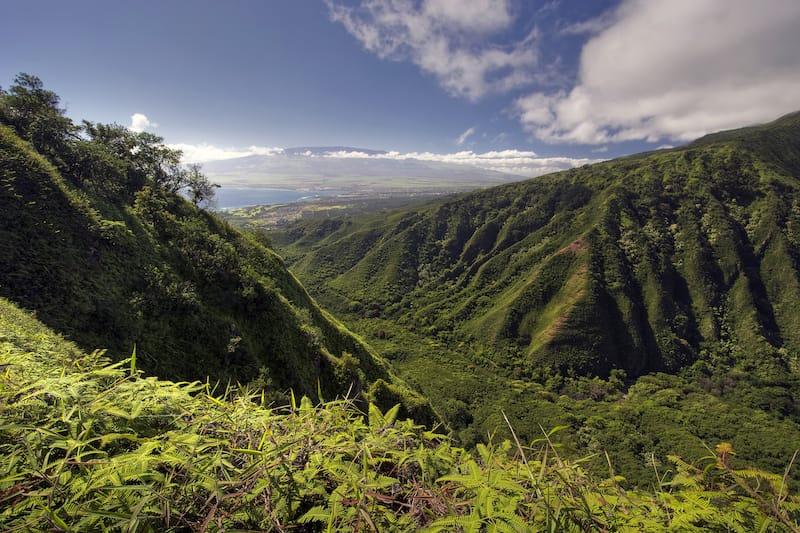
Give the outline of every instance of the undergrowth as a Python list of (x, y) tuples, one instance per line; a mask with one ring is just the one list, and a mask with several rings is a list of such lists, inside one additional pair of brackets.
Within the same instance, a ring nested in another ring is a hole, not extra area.
[(547, 433), (530, 443), (508, 441), (478, 445), (474, 455), (452, 445), (447, 437), (398, 417), (399, 407), (382, 412), (372, 404), (364, 414), (348, 399), (314, 405), (307, 397), (276, 409), (266, 404), (263, 393), (233, 386), (217, 393), (206, 383), (170, 382), (144, 376), (136, 367), (135, 351), (127, 361), (111, 364), (99, 352), (85, 354), (6, 301), (0, 301), (0, 528), (4, 531), (384, 531), (407, 530), (448, 531), (630, 531), (673, 529), (683, 531), (800, 531), (800, 499), (787, 488), (784, 477), (734, 465), (734, 450), (724, 442), (696, 465), (674, 456), (672, 472), (656, 472), (658, 483), (653, 492), (624, 490), (612, 469), (605, 480), (590, 476), (580, 464), (563, 458)]

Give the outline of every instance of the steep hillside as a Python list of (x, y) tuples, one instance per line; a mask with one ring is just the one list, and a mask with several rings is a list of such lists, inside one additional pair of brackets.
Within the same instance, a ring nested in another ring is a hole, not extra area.
[(502, 406), (529, 439), (535, 437), (538, 425), (569, 425), (590, 449), (611, 449), (626, 456), (632, 472), (645, 466), (641, 456), (662, 449), (666, 440), (694, 450), (714, 434), (738, 435), (754, 457), (768, 445), (783, 447), (783, 455), (798, 441), (779, 436), (752, 439), (729, 414), (741, 408), (736, 418), (751, 420), (768, 413), (758, 425), (789, 421), (794, 435), (800, 416), (800, 185), (800, 116), (793, 114), (767, 125), (712, 135), (686, 147), (615, 160), (466, 195), (425, 208), (372, 217), (303, 222), (272, 236), (294, 271), (319, 298), (338, 312), (435, 401), (447, 420), (468, 443), (503, 425), (495, 414)]
[(118, 126), (86, 125), (83, 138), (71, 124), (42, 140), (35, 128), (62, 117), (57, 108), (45, 105), (30, 119), (18, 99), (48, 93), (32, 82), (33, 88), (18, 87), (3, 96), (0, 117), (13, 126), (0, 126), (0, 294), (35, 312), (41, 320), (85, 347), (105, 346), (115, 358), (127, 357), (136, 345), (141, 369), (165, 378), (255, 382), (278, 389), (329, 397), (363, 392), (383, 405), (400, 401), (424, 423), (433, 420), (427, 402), (401, 385), (381, 358), (318, 306), (288, 271), (280, 258), (253, 235), (242, 233), (174, 193), (178, 186), (169, 180), (184, 171), (167, 163), (177, 155), (164, 148), (155, 136), (133, 134)]

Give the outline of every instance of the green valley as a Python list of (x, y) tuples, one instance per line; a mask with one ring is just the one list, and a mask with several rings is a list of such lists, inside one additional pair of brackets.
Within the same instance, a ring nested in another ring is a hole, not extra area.
[(638, 483), (652, 482), (652, 466), (672, 451), (696, 457), (708, 442), (730, 439), (747, 459), (777, 470), (788, 461), (800, 440), (800, 276), (800, 180), (800, 115), (793, 114), (764, 126), (712, 135), (682, 148), (628, 157), (464, 195), (428, 206), (362, 217), (303, 221), (271, 235), (277, 247), (312, 293), (386, 356), (405, 379), (422, 390), (465, 445), (472, 445), (497, 432), (509, 436), (499, 412), (504, 410), (523, 439), (537, 438), (542, 427), (567, 426), (564, 444), (582, 452), (607, 450), (622, 473)]

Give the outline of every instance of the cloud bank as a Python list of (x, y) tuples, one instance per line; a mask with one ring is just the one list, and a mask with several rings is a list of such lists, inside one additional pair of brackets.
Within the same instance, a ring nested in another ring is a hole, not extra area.
[(479, 168), (528, 177), (532, 177), (601, 161), (597, 159), (561, 157), (541, 157), (531, 151), (508, 150), (477, 153), (470, 151), (463, 151), (447, 154), (440, 154), (428, 152), (411, 152), (407, 153), (391, 152), (372, 154), (355, 151), (346, 151), (328, 152), (324, 157), (339, 158), (351, 158), (397, 160), (419, 160), (472, 166)]
[(559, 157), (541, 157), (532, 151), (507, 150), (478, 153), (471, 151), (461, 151), (454, 153), (411, 152), (403, 153), (395, 151), (385, 152), (366, 152), (353, 149), (320, 152), (309, 150), (303, 153), (292, 152), (288, 153), (282, 148), (252, 146), (246, 149), (228, 148), (220, 148), (206, 143), (198, 145), (184, 144), (170, 144), (169, 147), (183, 151), (182, 163), (198, 163), (233, 159), (256, 155), (269, 156), (283, 156), (297, 158), (364, 159), (401, 161), (414, 160), (463, 165), (526, 177), (532, 177), (600, 161), (601, 159)]
[(239, 158), (255, 155), (273, 155), (283, 153), (283, 148), (251, 146), (245, 149), (231, 148), (221, 148), (206, 143), (196, 144), (176, 143), (178, 144), (167, 144), (169, 148), (182, 151), (182, 163), (198, 163)]
[(420, 3), (404, 0), (364, 0), (356, 7), (341, 5), (331, 0), (326, 0), (331, 20), (341, 24), (369, 51), (384, 59), (413, 62), (423, 71), (434, 76), (448, 93), (474, 101), (490, 93), (503, 92), (528, 85), (535, 79), (534, 68), (538, 60), (535, 31), (519, 42), (508, 43), (497, 40), (498, 35), (515, 21), (510, 0), (426, 0)]

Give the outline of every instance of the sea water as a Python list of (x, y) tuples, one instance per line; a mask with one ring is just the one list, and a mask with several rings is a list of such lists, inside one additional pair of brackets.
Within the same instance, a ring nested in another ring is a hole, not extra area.
[(215, 190), (215, 207), (220, 210), (259, 205), (268, 205), (297, 202), (311, 199), (315, 197), (333, 194), (333, 191), (310, 191), (264, 188), (234, 188), (222, 187)]

